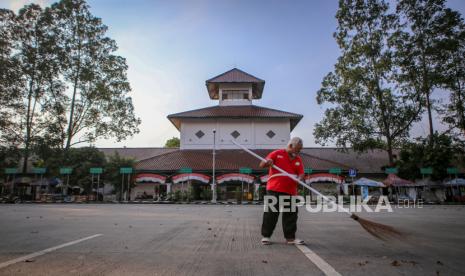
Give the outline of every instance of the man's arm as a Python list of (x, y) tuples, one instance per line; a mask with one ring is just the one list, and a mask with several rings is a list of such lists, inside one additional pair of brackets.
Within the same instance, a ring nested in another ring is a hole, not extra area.
[(260, 162), (259, 167), (262, 168), (267, 168), (272, 167), (273, 163), (274, 165), (274, 160), (276, 155), (276, 151), (274, 151), (270, 153), (265, 157), (266, 161), (267, 162), (262, 161)]
[(272, 167), (273, 163), (273, 160), (271, 159), (267, 159), (266, 162), (262, 161), (260, 162), (259, 167), (262, 168), (267, 168)]

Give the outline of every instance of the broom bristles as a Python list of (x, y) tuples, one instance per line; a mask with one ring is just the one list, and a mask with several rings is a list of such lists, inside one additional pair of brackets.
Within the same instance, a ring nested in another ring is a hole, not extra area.
[(351, 218), (358, 222), (366, 231), (375, 237), (384, 241), (386, 240), (395, 238), (398, 239), (402, 237), (402, 233), (393, 227), (379, 223), (374, 222), (360, 217), (352, 213)]

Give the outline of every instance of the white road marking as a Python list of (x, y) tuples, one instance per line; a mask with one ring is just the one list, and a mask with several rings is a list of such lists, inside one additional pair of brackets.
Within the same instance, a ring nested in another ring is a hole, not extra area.
[(335, 269), (313, 251), (308, 248), (307, 246), (303, 245), (296, 245), (297, 248), (311, 261), (326, 275), (329, 276), (342, 276)]
[(0, 269), (4, 268), (10, 265), (20, 262), (26, 261), (26, 260), (34, 258), (59, 249), (79, 243), (84, 241), (98, 237), (104, 235), (102, 234), (98, 234), (94, 235), (77, 240), (53, 247), (40, 251), (21, 257), (8, 261), (1, 263), (0, 264)]

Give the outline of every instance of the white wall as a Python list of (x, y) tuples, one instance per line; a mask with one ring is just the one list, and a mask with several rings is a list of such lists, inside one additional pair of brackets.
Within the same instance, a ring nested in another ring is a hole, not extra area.
[[(269, 145), (275, 145), (286, 146), (290, 138), (290, 119), (269, 121), (261, 119), (263, 120), (255, 120), (254, 124), (255, 130), (255, 144), (257, 148), (268, 148)], [(271, 130), (276, 134), (270, 139), (266, 134)]]
[[(237, 131), (241, 134), (236, 140), (240, 143), (252, 149), (271, 149), (284, 147), (287, 143), (290, 137), (290, 123), (289, 119), (190, 119), (181, 121), (181, 149), (213, 149), (213, 129), (216, 129), (216, 149), (238, 149), (231, 141), (234, 137), (230, 136), (232, 132)], [(265, 134), (270, 130), (276, 133), (274, 137), (270, 138)], [(195, 135), (200, 130), (205, 134), (200, 139)]]
[[(212, 130), (217, 128), (217, 123), (212, 120), (207, 120), (201, 119), (203, 120), (183, 120), (181, 123), (180, 148), (209, 148), (213, 143), (213, 134)], [(205, 134), (203, 137), (199, 138), (195, 135), (199, 130)]]

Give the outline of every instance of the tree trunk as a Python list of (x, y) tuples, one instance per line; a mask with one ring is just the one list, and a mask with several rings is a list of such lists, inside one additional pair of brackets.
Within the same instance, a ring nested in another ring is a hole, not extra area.
[(76, 93), (77, 91), (77, 85), (78, 79), (77, 75), (74, 82), (73, 95), (71, 105), (71, 107), (69, 121), (67, 133), (67, 140), (65, 148), (65, 152), (66, 150), (67, 152), (70, 147), (72, 136), (73, 126), (72, 128), (73, 122), (74, 110)]
[(427, 90), (426, 95), (426, 101), (428, 114), (429, 126), (429, 140), (432, 145), (433, 143), (433, 136), (434, 132), (433, 127), (432, 110), (430, 99), (430, 94)]
[(457, 95), (458, 101), (457, 99), (456, 107), (459, 118), (458, 128), (459, 128), (461, 132), (465, 133), (465, 113), (463, 109), (463, 100), (460, 95), (461, 91), (457, 91)]
[(389, 166), (392, 167), (394, 166), (393, 149), (392, 148), (392, 140), (389, 136), (387, 139), (387, 149), (389, 160)]
[(382, 121), (384, 129), (382, 132), (385, 136), (387, 143), (387, 149), (389, 160), (389, 166), (393, 166), (394, 164), (393, 156), (392, 151), (392, 138), (390, 126), (389, 119), (388, 115), (386, 113), (386, 109), (383, 96), (378, 82), (377, 84), (376, 93), (377, 98), (380, 105)]
[(434, 132), (433, 127), (432, 112), (431, 108), (432, 109), (430, 97), (431, 86), (429, 84), (430, 80), (429, 79), (427, 67), (426, 63), (426, 56), (425, 58), (426, 53), (425, 46), (422, 44), (420, 48), (422, 52), (421, 59), (422, 72), (421, 73), (422, 84), (420, 89), (422, 94), (424, 94), (426, 98), (426, 106), (428, 115), (429, 129), (429, 142), (432, 146), (433, 142), (433, 136)]
[(67, 142), (65, 148), (65, 152), (68, 152), (69, 149), (71, 144), (71, 141), (73, 137), (73, 132), (74, 128), (73, 127), (73, 121), (75, 102), (76, 96), (80, 70), (80, 57), (81, 45), (79, 41), (78, 52), (78, 61), (77, 65), (75, 78), (74, 80), (73, 95), (71, 105), (70, 116), (67, 133)]
[(465, 137), (465, 111), (463, 108), (464, 105), (463, 100), (465, 100), (461, 97), (462, 93), (462, 88), (460, 80), (460, 76), (457, 71), (459, 70), (457, 69), (456, 68), (457, 87), (456, 91), (457, 95), (457, 100), (456, 107), (459, 118), (459, 120), (458, 127)]
[(30, 84), (29, 83), (28, 104), (26, 116), (26, 136), (24, 141), (25, 147), (24, 151), (23, 160), (22, 172), (25, 173), (27, 172), (27, 167), (29, 155), (30, 147), (30, 137), (32, 124), (31, 119), (31, 105), (33, 89), (33, 84), (34, 80), (32, 77)]

